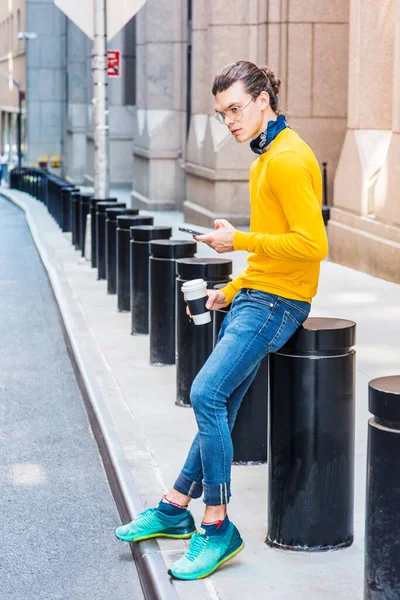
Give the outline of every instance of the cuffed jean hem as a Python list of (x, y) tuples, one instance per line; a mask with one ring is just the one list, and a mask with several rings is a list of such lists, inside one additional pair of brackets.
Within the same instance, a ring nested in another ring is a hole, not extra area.
[(230, 483), (231, 482), (227, 482), (219, 484), (208, 484), (203, 481), (204, 495), (203, 502), (208, 506), (217, 506), (225, 504), (228, 504), (231, 496)]
[(174, 489), (183, 494), (191, 498), (195, 499), (200, 498), (203, 492), (203, 488), (202, 481), (196, 482), (189, 478), (183, 473), (181, 472), (176, 480), (174, 485)]

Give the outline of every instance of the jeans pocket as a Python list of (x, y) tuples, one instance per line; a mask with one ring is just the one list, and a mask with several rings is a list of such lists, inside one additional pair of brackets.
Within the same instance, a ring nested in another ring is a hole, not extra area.
[(275, 295), (262, 291), (251, 289), (247, 289), (246, 294), (248, 299), (254, 302), (273, 308), (279, 298)]
[(279, 327), (275, 335), (269, 344), (268, 351), (271, 352), (277, 352), (292, 336), (295, 332), (301, 325), (295, 316), (288, 310), (284, 310), (281, 322)]
[(299, 321), (300, 326), (308, 316), (311, 308), (311, 304), (306, 302), (293, 300), (289, 300), (285, 298), (280, 298), (281, 302), (285, 304), (287, 309), (295, 319)]

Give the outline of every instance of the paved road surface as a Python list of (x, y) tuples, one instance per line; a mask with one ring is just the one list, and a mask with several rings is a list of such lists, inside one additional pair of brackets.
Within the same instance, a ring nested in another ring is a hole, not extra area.
[(27, 225), (23, 212), (0, 196), (0, 512), (0, 600), (138, 600), (143, 598), (135, 566), (129, 548), (114, 538), (113, 529), (119, 519), (97, 448), (89, 427), (82, 401), (64, 343), (58, 316), (48, 280)]

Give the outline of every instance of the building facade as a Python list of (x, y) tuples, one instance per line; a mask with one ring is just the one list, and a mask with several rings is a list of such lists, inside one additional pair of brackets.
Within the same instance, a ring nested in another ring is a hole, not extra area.
[[(8, 80), (8, 76), (17, 81), (27, 96), (23, 104), (23, 159), (25, 164), (36, 165), (44, 160), (53, 172), (79, 184), (91, 185), (93, 181), (93, 117), (91, 63), (92, 42), (54, 4), (53, 0), (7, 0), (0, 3), (0, 151), (10, 153), (10, 157), (17, 152), (17, 134), (18, 88)], [(122, 55), (123, 77), (109, 81), (109, 88), (111, 179), (113, 184), (131, 184), (133, 164), (132, 149), (136, 85), (135, 76), (136, 26), (133, 18), (108, 46), (120, 50)], [(60, 159), (60, 167), (51, 166), (52, 157)], [(18, 39), (18, 32), (29, 33), (24, 39)]]
[[(183, 210), (187, 221), (211, 227), (215, 218), (226, 218), (238, 226), (249, 223), (248, 171), (254, 156), (246, 145), (237, 144), (224, 126), (215, 121), (211, 88), (214, 75), (228, 62), (243, 59), (270, 66), (281, 80), (280, 107), (290, 124), (314, 150), (320, 163), (328, 163), (328, 203), (332, 206), (329, 226), (330, 260), (400, 283), (400, 203), (396, 189), (400, 178), (397, 156), (400, 134), (400, 0), (232, 0), (228, 5), (220, 0), (149, 0), (109, 46), (122, 52), (122, 78), (109, 81), (111, 183), (132, 184), (132, 205), (140, 208)], [(40, 154), (54, 154), (62, 156), (63, 176), (78, 184), (93, 182), (93, 116), (91, 70), (91, 41), (56, 8), (51, 0), (10, 0), (0, 3), (0, 66), (24, 82), (26, 51), (27, 95), (27, 162), (36, 163)], [(1, 146), (15, 147), (15, 117), (18, 95), (6, 79), (0, 79)], [(18, 29), (37, 32), (37, 39), (18, 42), (15, 34)]]
[(346, 132), (349, 0), (335, 0), (327, 4), (316, 0), (234, 0), (229, 5), (215, 0), (181, 0), (171, 3), (166, 0), (148, 0), (137, 16), (137, 109), (135, 119), (133, 197), (138, 206), (147, 207), (175, 206), (183, 209), (188, 220), (210, 226), (216, 217), (224, 217), (237, 224), (247, 223), (249, 218), (247, 184), (249, 167), (253, 157), (247, 146), (237, 145), (227, 129), (215, 120), (211, 89), (214, 76), (226, 62), (244, 59), (270, 66), (282, 81), (280, 97), (281, 108), (291, 124), (312, 146), (321, 162), (328, 161), (329, 191), (332, 196), (334, 174)]
[(400, 284), (400, 201), (399, 196), (400, 174), (399, 152), (400, 148), (400, 2), (396, 0), (351, 0), (350, 5), (348, 110), (346, 135), (342, 147), (335, 177), (332, 217), (329, 225), (330, 259), (340, 263)]
[(291, 125), (314, 150), (319, 162), (328, 162), (328, 202), (332, 207), (328, 230), (331, 260), (400, 283), (400, 202), (398, 198), (400, 171), (397, 152), (400, 140), (400, 0), (330, 0), (233, 0), (228, 5), (220, 0), (148, 0), (137, 16), (137, 105), (134, 122), (132, 199), (135, 205), (142, 208), (179, 208), (189, 222), (212, 226), (214, 218), (226, 218), (236, 225), (247, 224), (249, 219), (248, 188), (248, 169), (254, 157), (246, 145), (237, 145), (226, 129), (215, 121), (211, 88), (214, 75), (228, 62), (245, 59), (271, 67), (282, 81), (280, 97), (281, 107)]
[[(26, 72), (25, 55), (26, 41), (18, 38), (18, 33), (25, 31), (25, 0), (13, 0), (9, 2), (0, 2), (0, 153), (9, 153), (10, 159), (17, 153), (17, 117), (19, 109), (19, 102), (18, 87), (13, 84), (13, 80), (20, 84), (22, 92), (26, 90)], [(25, 153), (25, 104), (23, 104), (22, 113), (22, 149)]]

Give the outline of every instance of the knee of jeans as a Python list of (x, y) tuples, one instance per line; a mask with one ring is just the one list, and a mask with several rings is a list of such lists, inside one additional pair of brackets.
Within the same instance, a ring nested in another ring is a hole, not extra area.
[(191, 387), (190, 396), (191, 403), (195, 413), (201, 412), (205, 405), (207, 397), (207, 386), (202, 382), (201, 377), (197, 376), (193, 382)]

